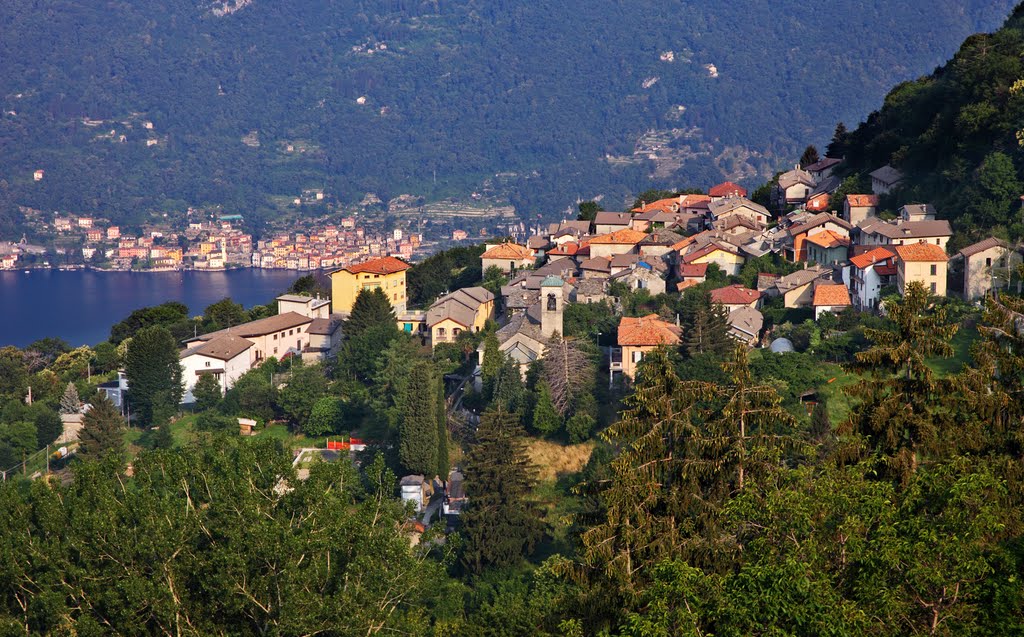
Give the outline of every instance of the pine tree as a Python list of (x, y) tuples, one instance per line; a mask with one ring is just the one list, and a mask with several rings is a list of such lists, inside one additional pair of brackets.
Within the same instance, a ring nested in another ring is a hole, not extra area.
[(512, 412), (519, 412), (522, 408), (524, 388), (521, 375), (518, 367), (513, 360), (503, 354), (500, 370), (496, 378), (491, 402), (493, 407)]
[(703, 510), (701, 481), (714, 472), (714, 468), (686, 461), (695, 452), (694, 443), (700, 435), (699, 424), (708, 417), (706, 405), (717, 397), (718, 388), (709, 382), (679, 380), (666, 349), (660, 348), (648, 354), (638, 376), (634, 393), (628, 397), (620, 420), (602, 432), (601, 437), (619, 453), (611, 463), (610, 477), (601, 481), (600, 500), (606, 512), (601, 522), (584, 532), (581, 538), (582, 575), (593, 586), (610, 594), (620, 592), (630, 596), (640, 587), (655, 563), (666, 558), (682, 555), (694, 514), (707, 515)]
[(437, 454), (438, 450), (438, 430), (434, 373), (431, 364), (425, 360), (415, 364), (410, 371), (409, 381), (404, 403), (400, 428), (399, 455), (402, 466), (411, 474), (434, 475), (439, 465)]
[(59, 409), (61, 414), (67, 415), (80, 413), (81, 409), (81, 401), (76, 387), (73, 383), (69, 382), (66, 387), (64, 392), (60, 400), (60, 405)]
[(551, 393), (546, 382), (540, 381), (537, 402), (534, 408), (532, 425), (534, 430), (541, 434), (546, 436), (551, 435), (559, 431), (562, 427), (562, 417), (557, 410), (552, 400)]
[(872, 343), (871, 348), (856, 354), (855, 368), (872, 373), (872, 378), (858, 383), (853, 392), (863, 399), (854, 408), (849, 420), (840, 427), (840, 432), (855, 444), (842, 450), (841, 460), (857, 456), (858, 446), (881, 460), (882, 474), (903, 485), (907, 484), (924, 457), (942, 453), (943, 430), (947, 430), (949, 412), (940, 403), (951, 395), (947, 383), (939, 381), (926, 363), (926, 358), (933, 356), (949, 357), (954, 353), (949, 341), (957, 331), (957, 325), (949, 323), (944, 307), (929, 308), (929, 294), (921, 282), (911, 282), (901, 300), (887, 304), (887, 312), (893, 324), (893, 329), (865, 329), (865, 335)]
[(201, 374), (193, 388), (192, 392), (195, 399), (195, 408), (199, 411), (204, 411), (215, 408), (220, 402), (222, 398), (221, 387), (220, 383), (215, 375), (211, 374)]
[(805, 168), (807, 166), (815, 163), (820, 160), (819, 152), (815, 146), (809, 145), (804, 151), (800, 159), (800, 164), (801, 168)]
[(728, 334), (728, 327), (727, 311), (719, 304), (695, 308), (692, 319), (684, 333), (684, 342), (683, 347), (689, 357), (707, 353), (725, 357), (732, 348), (734, 342)]
[(559, 415), (564, 416), (573, 409), (581, 395), (589, 393), (593, 391), (595, 366), (592, 360), (575, 339), (558, 338), (550, 341), (545, 356), (543, 367), (545, 379), (550, 392), (550, 397)]
[(437, 395), (435, 401), (438, 446), (437, 455), (437, 474), (442, 480), (447, 481), (450, 470), (450, 456), (448, 446), (449, 436), (447, 422), (447, 405), (445, 394), (444, 379), (439, 377), (437, 380)]
[(111, 459), (123, 467), (124, 459), (124, 441), (125, 425), (124, 421), (114, 404), (107, 397), (103, 396), (93, 401), (92, 406), (86, 413), (83, 420), (83, 426), (79, 434), (79, 456), (86, 459), (106, 460)]
[(157, 407), (157, 401), (165, 401), (174, 408), (179, 404), (182, 394), (182, 372), (175, 339), (166, 328), (158, 326), (141, 329), (133, 337), (128, 347), (125, 369), (129, 387), (129, 399), (133, 414), (137, 415), (141, 424), (146, 427), (152, 424), (154, 408)]
[(63, 431), (63, 423), (58, 414), (48, 409), (38, 413), (34, 420), (37, 436), (37, 447), (42, 448), (52, 443), (62, 435)]
[(845, 157), (849, 144), (850, 134), (843, 122), (839, 122), (836, 127), (831, 141), (826, 150), (826, 156), (840, 159)]
[(395, 325), (395, 317), (392, 305), (384, 291), (379, 288), (368, 289), (364, 288), (358, 293), (350, 314), (343, 326), (343, 331), (346, 337), (350, 339), (355, 337), (372, 327), (385, 324)]
[(481, 366), (481, 380), (483, 387), (483, 396), (488, 399), (493, 395), (494, 384), (500, 371), (503, 357), (497, 337), (492, 332), (485, 337), (483, 342), (484, 350)]
[(462, 559), (467, 568), (478, 574), (488, 567), (499, 567), (512, 565), (531, 553), (542, 534), (541, 515), (538, 505), (530, 498), (535, 482), (535, 469), (529, 461), (522, 429), (515, 415), (499, 409), (486, 411), (477, 430), (477, 442), (468, 450), (464, 463), (468, 503), (461, 516), (466, 541)]
[(174, 442), (169, 421), (165, 422), (154, 429), (151, 434), (152, 449), (170, 449), (174, 447)]

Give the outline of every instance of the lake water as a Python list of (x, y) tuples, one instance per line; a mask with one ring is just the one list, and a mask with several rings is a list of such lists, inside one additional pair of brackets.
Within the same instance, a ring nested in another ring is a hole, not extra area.
[(178, 301), (188, 305), (191, 315), (198, 315), (210, 304), (228, 296), (247, 308), (268, 302), (288, 288), (294, 280), (303, 274), (295, 271), (245, 268), (219, 272), (188, 271), (149, 273), (43, 270), (0, 272), (0, 346), (9, 345), (23, 347), (40, 338), (50, 336), (63, 338), (74, 346), (93, 345), (108, 339), (111, 326), (137, 309), (170, 301)]

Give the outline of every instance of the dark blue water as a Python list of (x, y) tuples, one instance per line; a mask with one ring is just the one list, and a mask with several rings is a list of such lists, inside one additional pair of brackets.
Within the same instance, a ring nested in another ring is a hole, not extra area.
[(228, 296), (247, 307), (267, 303), (288, 288), (301, 273), (283, 270), (267, 270), (247, 268), (220, 272), (196, 272), (192, 271), (151, 273), (36, 270), (26, 274), (22, 271), (0, 271), (0, 344), (23, 347), (37, 339), (48, 336), (60, 337), (75, 346), (95, 344), (108, 339), (110, 327), (136, 309), (169, 301), (186, 303), (192, 315), (200, 315), (206, 306)]

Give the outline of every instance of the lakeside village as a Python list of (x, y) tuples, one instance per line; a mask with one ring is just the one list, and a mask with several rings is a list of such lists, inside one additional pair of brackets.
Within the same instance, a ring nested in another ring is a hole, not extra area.
[[(377, 256), (394, 255), (408, 260), (498, 232), (501, 236), (525, 237), (527, 227), (515, 219), (511, 207), (440, 205), (424, 208), (408, 194), (396, 198), (385, 204), (369, 193), (356, 209), (314, 218), (291, 219), (280, 228), (271, 228), (262, 240), (243, 230), (243, 215), (191, 209), (180, 219), (159, 218), (132, 233), (102, 217), (52, 213), (23, 208), (27, 227), (38, 240), (0, 241), (0, 270), (46, 268), (152, 272), (186, 269), (212, 271), (243, 267), (305, 271), (328, 270)], [(328, 211), (338, 210), (320, 190), (309, 190), (290, 204), (297, 210), (305, 206)], [(37, 180), (43, 178), (43, 171), (36, 171)]]

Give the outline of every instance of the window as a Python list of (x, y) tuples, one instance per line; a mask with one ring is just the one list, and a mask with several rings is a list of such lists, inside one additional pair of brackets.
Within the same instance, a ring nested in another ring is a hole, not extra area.
[(437, 334), (440, 339), (442, 339), (446, 338), (446, 329), (442, 327), (438, 328), (437, 329)]
[(275, 334), (273, 336), (273, 340), (277, 340), (278, 336), (279, 335)]
[(459, 328), (454, 328), (453, 331), (453, 337), (458, 337), (462, 330)]
[(210, 367), (211, 365), (212, 364), (208, 361), (206, 361), (205, 364), (206, 367)]
[(937, 266), (936, 264), (932, 264), (931, 266), (930, 264), (930, 275), (932, 276), (936, 276), (937, 274)]
[(643, 352), (641, 351), (636, 351), (632, 353), (632, 361), (633, 363), (637, 363), (641, 361), (643, 357)]
[(990, 258), (986, 258), (985, 262), (985, 266), (987, 267), (991, 267), (992, 263), (992, 259)]
[(936, 245), (940, 245), (940, 239), (936, 239), (935, 241)]
[(278, 353), (278, 349), (276, 346), (273, 350), (274, 355), (276, 355)]
[(288, 333), (289, 335), (293, 335), (294, 333), (294, 329), (290, 329)]
[(932, 294), (935, 294), (937, 290), (937, 284), (933, 282), (933, 283), (930, 284), (930, 290)]

